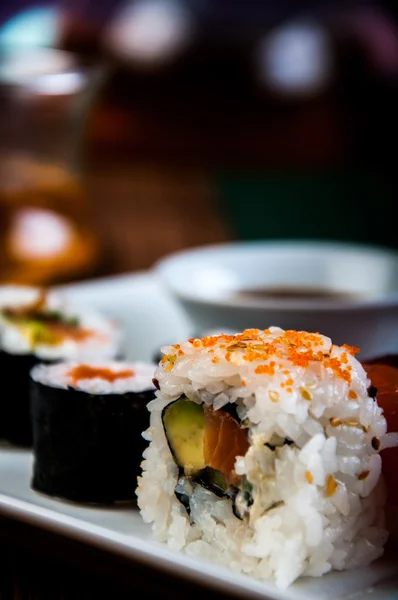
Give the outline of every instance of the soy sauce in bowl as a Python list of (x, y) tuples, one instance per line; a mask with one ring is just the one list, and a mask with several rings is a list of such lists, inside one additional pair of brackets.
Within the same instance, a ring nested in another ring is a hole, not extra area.
[(356, 293), (328, 288), (281, 286), (267, 286), (256, 288), (243, 288), (233, 293), (234, 298), (253, 300), (299, 300), (304, 301), (308, 300), (313, 301), (354, 301), (360, 299), (361, 295)]

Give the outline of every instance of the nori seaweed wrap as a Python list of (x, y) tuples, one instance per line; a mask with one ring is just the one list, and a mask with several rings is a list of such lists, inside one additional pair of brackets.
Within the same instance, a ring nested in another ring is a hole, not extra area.
[(29, 405), (29, 373), (35, 364), (37, 364), (37, 358), (31, 354), (14, 355), (0, 350), (0, 371), (3, 375), (3, 390), (0, 400), (0, 438), (19, 446), (30, 446), (32, 440), (31, 423)]
[(50, 366), (40, 365), (32, 370), (31, 408), (32, 412), (34, 465), (31, 485), (33, 489), (48, 495), (83, 503), (110, 504), (121, 501), (134, 500), (142, 455), (147, 443), (141, 434), (149, 426), (149, 415), (146, 404), (155, 397), (155, 389), (152, 382), (155, 366), (142, 363), (115, 362), (65, 363)]

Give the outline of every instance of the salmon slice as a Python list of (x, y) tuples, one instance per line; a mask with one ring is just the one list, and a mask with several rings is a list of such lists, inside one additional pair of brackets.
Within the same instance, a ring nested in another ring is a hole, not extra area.
[(214, 411), (210, 408), (205, 407), (204, 411), (205, 417), (204, 452), (205, 465), (220, 471), (225, 475), (228, 484), (237, 484), (239, 478), (236, 474), (234, 468), (236, 457), (245, 455), (249, 447), (247, 430), (241, 428), (238, 422), (228, 413), (221, 411)]

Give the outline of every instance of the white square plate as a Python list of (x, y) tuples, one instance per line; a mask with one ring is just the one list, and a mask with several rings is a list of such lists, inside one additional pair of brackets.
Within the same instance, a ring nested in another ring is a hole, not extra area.
[[(0, 515), (8, 516), (92, 545), (162, 570), (166, 570), (177, 577), (183, 572), (185, 578), (247, 599), (254, 598), (273, 600), (335, 600), (339, 599), (366, 600), (398, 600), (398, 580), (397, 575), (398, 557), (395, 552), (391, 552), (369, 567), (343, 573), (335, 572), (318, 579), (301, 579), (285, 591), (280, 591), (272, 584), (256, 581), (212, 564), (187, 557), (151, 540), (150, 528), (144, 524), (138, 512), (134, 507), (126, 505), (110, 509), (89, 508), (48, 498), (32, 491), (30, 487), (32, 456), (29, 451), (3, 446), (0, 450)], [(180, 308), (162, 289), (152, 274), (141, 273), (67, 286), (63, 289), (73, 300), (89, 304), (120, 321), (126, 333), (125, 346), (127, 357), (132, 360), (151, 360), (160, 345), (180, 340), (192, 334), (192, 327)]]

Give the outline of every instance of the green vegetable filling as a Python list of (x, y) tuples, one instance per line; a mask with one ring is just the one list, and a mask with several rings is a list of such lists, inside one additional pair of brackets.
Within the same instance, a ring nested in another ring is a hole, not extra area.
[(59, 312), (42, 307), (43, 302), (41, 301), (30, 306), (19, 308), (4, 308), (0, 313), (5, 321), (13, 325), (18, 327), (31, 346), (35, 346), (41, 344), (53, 345), (61, 342), (65, 333), (75, 331), (80, 327), (79, 320), (75, 317), (68, 317)]

